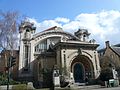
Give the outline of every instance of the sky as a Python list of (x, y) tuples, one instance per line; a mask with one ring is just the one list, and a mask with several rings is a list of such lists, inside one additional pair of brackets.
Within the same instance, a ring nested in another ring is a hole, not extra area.
[(37, 27), (37, 32), (39, 32), (51, 27), (55, 26), (62, 27), (64, 31), (74, 34), (74, 32), (78, 30), (80, 28), (88, 29), (88, 30), (91, 34), (90, 40), (91, 39), (95, 39), (97, 43), (101, 44), (100, 45), (100, 47), (104, 47), (105, 45), (104, 46), (105, 41), (109, 40), (111, 45), (117, 44), (120, 43), (120, 37), (119, 39), (120, 31), (120, 0), (0, 0), (0, 10), (4, 12), (9, 11), (18, 11), (23, 17), (27, 17), (27, 18), (30, 22), (34, 22), (36, 27)]

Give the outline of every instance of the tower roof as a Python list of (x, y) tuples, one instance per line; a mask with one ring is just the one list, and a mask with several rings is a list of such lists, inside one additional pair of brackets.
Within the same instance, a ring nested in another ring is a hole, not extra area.
[(80, 29), (76, 32), (75, 33), (76, 37), (77, 35), (81, 35), (86, 34), (88, 37), (90, 34), (87, 29)]
[(55, 26), (52, 27), (47, 29), (42, 32), (49, 31), (58, 30), (63, 31), (62, 28)]
[(26, 27), (31, 29), (32, 30), (36, 30), (36, 27), (34, 27), (34, 24), (30, 22), (26, 21), (23, 21), (19, 27), (19, 33), (20, 33), (25, 29), (23, 28), (27, 28)]

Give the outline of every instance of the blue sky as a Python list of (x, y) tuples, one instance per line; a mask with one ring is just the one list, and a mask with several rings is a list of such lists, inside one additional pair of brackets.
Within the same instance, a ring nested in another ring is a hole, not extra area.
[(81, 13), (91, 13), (98, 12), (102, 10), (120, 10), (120, 0), (0, 0), (0, 10), (5, 11), (6, 11), (10, 10), (15, 11), (15, 10), (20, 12), (23, 15), (36, 18), (37, 19), (40, 21), (47, 19), (53, 19), (57, 17), (66, 17), (72, 19), (74, 19), (75, 16)]
[(34, 22), (37, 28), (37, 31), (41, 31), (47, 28), (54, 26), (54, 25), (62, 27), (65, 31), (72, 33), (78, 29), (79, 28), (84, 28), (88, 29), (91, 34), (91, 38), (97, 39), (95, 40), (102, 45), (103, 45), (106, 40), (109, 40), (111, 44), (115, 44), (120, 43), (120, 40), (118, 39), (120, 34), (120, 4), (120, 0), (0, 0), (0, 10), (3, 11), (17, 11), (22, 15), (26, 17), (32, 22)]

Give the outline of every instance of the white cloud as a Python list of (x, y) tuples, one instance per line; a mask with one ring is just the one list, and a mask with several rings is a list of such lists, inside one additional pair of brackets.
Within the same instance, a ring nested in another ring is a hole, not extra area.
[(39, 23), (36, 19), (32, 18), (27, 18), (27, 20), (33, 23), (34, 23), (35, 27), (36, 25), (37, 31), (38, 32), (40, 32), (51, 27), (56, 26), (61, 27), (63, 26), (59, 23), (58, 23), (54, 20), (44, 20), (44, 21)]
[(108, 40), (112, 43), (119, 43), (120, 41), (119, 37), (120, 33), (120, 12), (118, 11), (110, 10), (112, 11), (103, 11), (95, 13), (85, 13), (79, 14), (79, 15), (75, 17), (75, 19), (70, 21), (70, 19), (60, 17), (56, 18), (53, 20), (45, 20), (42, 22), (38, 23), (37, 20), (30, 18), (29, 17), (30, 21), (34, 22), (37, 27), (39, 31), (42, 30), (46, 29), (53, 26), (58, 26), (63, 28), (63, 30), (68, 32), (73, 33), (79, 29), (80, 28), (84, 28), (88, 29), (88, 30), (91, 34), (91, 38), (94, 38), (98, 43), (102, 44), (107, 40)]
[(43, 31), (44, 30), (51, 27), (55, 26), (62, 27), (62, 25), (61, 24), (56, 22), (57, 21), (51, 20), (46, 20), (40, 23), (40, 27)]
[(30, 21), (30, 22), (34, 23), (35, 26), (38, 27), (40, 26), (40, 24), (35, 18), (31, 18), (27, 17), (26, 20), (26, 21)]
[(66, 18), (58, 17), (56, 18), (55, 19), (56, 22), (68, 23), (70, 20)]
[(115, 43), (119, 43), (120, 41), (118, 38), (116, 41), (116, 37), (119, 38), (118, 36), (120, 35), (120, 26), (119, 28), (120, 20), (120, 12), (118, 11), (110, 10), (112, 11), (102, 11), (98, 13), (94, 13), (90, 14), (86, 13), (83, 13), (79, 15), (75, 18), (75, 21), (79, 21), (80, 24), (78, 25), (81, 26), (86, 27), (92, 35), (92, 37), (96, 39), (98, 43), (102, 43), (103, 45), (104, 41), (109, 40), (111, 41), (109, 42)]

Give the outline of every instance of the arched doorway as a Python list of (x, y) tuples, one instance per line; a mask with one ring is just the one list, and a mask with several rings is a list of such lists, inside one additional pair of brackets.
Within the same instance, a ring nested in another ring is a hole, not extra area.
[(90, 59), (86, 56), (82, 55), (80, 55), (76, 56), (72, 61), (71, 66), (71, 71), (73, 74), (73, 75), (75, 82), (84, 83), (85, 82), (85, 78), (88, 77), (90, 80), (90, 78), (94, 78), (94, 73), (93, 64)]
[(80, 63), (76, 63), (73, 68), (73, 73), (75, 82), (79, 82), (80, 83), (84, 82), (84, 66)]

